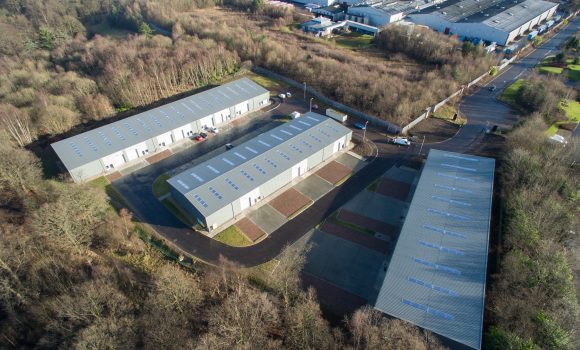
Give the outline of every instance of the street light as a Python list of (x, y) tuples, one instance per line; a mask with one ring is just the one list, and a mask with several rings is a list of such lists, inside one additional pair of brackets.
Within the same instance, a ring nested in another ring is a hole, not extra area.
[(312, 109), (312, 104), (313, 98), (310, 98), (310, 106), (309, 110), (311, 113)]
[(366, 135), (366, 131), (368, 123), (368, 121), (366, 121), (365, 124), (365, 126), (363, 130), (363, 145), (366, 141), (365, 140)]
[(305, 101), (306, 97), (306, 82), (303, 82), (304, 87), (304, 91), (303, 98)]

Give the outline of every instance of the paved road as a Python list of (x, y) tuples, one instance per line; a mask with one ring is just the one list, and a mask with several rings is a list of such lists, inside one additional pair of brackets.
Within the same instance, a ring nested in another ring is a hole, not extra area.
[[(277, 110), (255, 119), (248, 123), (234, 129), (226, 135), (219, 135), (171, 157), (142, 169), (113, 182), (113, 186), (127, 199), (136, 217), (149, 224), (163, 236), (184, 251), (205, 261), (213, 263), (219, 262), (220, 256), (247, 266), (253, 266), (267, 261), (277, 256), (284, 246), (297, 240), (321, 221), (369, 185), (381, 174), (413, 153), (414, 149), (387, 145), (381, 129), (369, 128), (366, 135), (377, 144), (379, 152), (376, 159), (340, 186), (334, 189), (295, 218), (284, 225), (258, 244), (241, 248), (231, 247), (193, 231), (172, 215), (151, 193), (151, 184), (159, 175), (185, 163), (198, 163), (210, 157), (227, 143), (237, 138), (241, 142), (276, 126), (270, 119), (294, 110), (303, 111), (305, 106), (291, 105), (285, 103)], [(578, 28), (578, 18), (565, 29), (537, 50), (496, 77), (493, 82), (497, 87), (497, 92), (491, 93), (486, 89), (482, 89), (464, 99), (460, 107), (462, 112), (469, 116), (468, 122), (452, 140), (434, 145), (426, 145), (423, 151), (424, 155), (430, 147), (460, 152), (465, 152), (478, 143), (483, 134), (482, 130), (487, 124), (509, 127), (517, 120), (517, 116), (505, 105), (495, 99), (496, 95), (511, 82), (524, 74), (546, 55), (554, 51), (556, 46), (560, 45), (564, 39)]]
[[(483, 136), (482, 129), (496, 125), (503, 129), (509, 129), (517, 122), (518, 116), (512, 111), (510, 107), (496, 99), (502, 91), (514, 81), (529, 73), (543, 58), (558, 51), (558, 47), (563, 44), (566, 39), (578, 30), (580, 23), (580, 17), (577, 17), (551, 39), (529, 54), (509, 66), (475, 93), (464, 98), (459, 107), (461, 112), (469, 117), (468, 122), (453, 139), (439, 145), (443, 149), (467, 150)], [(496, 88), (495, 92), (490, 92), (487, 87), (495, 84)]]

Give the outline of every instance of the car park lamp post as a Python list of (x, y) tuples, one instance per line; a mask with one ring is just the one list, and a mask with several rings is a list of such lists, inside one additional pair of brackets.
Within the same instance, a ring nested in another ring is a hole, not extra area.
[(303, 99), (306, 100), (306, 82), (303, 82), (304, 88)]
[(309, 110), (311, 113), (312, 109), (312, 104), (313, 98), (310, 98), (310, 106)]
[(365, 126), (363, 130), (363, 145), (366, 141), (365, 139), (366, 135), (366, 131), (368, 123), (368, 121), (366, 121), (364, 125)]

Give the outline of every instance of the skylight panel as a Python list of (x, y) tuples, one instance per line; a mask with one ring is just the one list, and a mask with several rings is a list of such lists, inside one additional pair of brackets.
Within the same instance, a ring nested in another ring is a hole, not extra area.
[(136, 118), (136, 119), (141, 125), (141, 126), (147, 130), (151, 131), (150, 127), (140, 118)]
[(220, 174), (220, 172), (214, 167), (210, 165), (207, 165), (206, 167), (216, 174)]
[(460, 215), (447, 212), (436, 209), (430, 208), (428, 208), (427, 211), (433, 213), (447, 217), (454, 218), (460, 220), (470, 220), (470, 218), (465, 216)]
[(477, 170), (478, 169), (466, 167), (455, 165), (444, 163), (443, 162), (442, 166), (451, 168), (456, 169), (468, 171), (472, 172), (476, 172)]
[(405, 304), (421, 310), (438, 317), (449, 320), (454, 320), (454, 317), (451, 315), (435, 309), (429, 307), (419, 303), (414, 302), (408, 299), (402, 299), (402, 302)]
[(463, 273), (457, 269), (453, 268), (443, 265), (438, 264), (419, 258), (414, 258), (414, 261), (417, 263), (433, 268), (433, 269), (442, 271), (456, 275), (460, 275)]
[(311, 116), (307, 116), (308, 119), (318, 122), (320, 120)]
[(96, 152), (97, 150), (97, 148), (95, 144), (86, 136), (83, 137), (83, 138), (88, 145)]
[(273, 168), (277, 168), (277, 166), (273, 161), (268, 158), (264, 158), (268, 164), (270, 164)]
[(298, 120), (298, 124), (299, 123), (308, 127), (312, 126), (311, 125), (311, 124), (306, 122), (302, 120)]
[(450, 186), (442, 185), (438, 184), (434, 184), (434, 187), (454, 191), (465, 193), (473, 194), (474, 192), (471, 190), (459, 188), (454, 187)]
[(69, 143), (73, 150), (77, 155), (77, 156), (82, 157), (83, 157), (83, 156), (78, 147), (74, 142), (70, 141), (69, 142)]
[(450, 154), (444, 154), (444, 157), (449, 158), (459, 159), (474, 162), (479, 162), (479, 160), (474, 158), (463, 156), (456, 155)]
[(466, 255), (465, 254), (465, 253), (459, 250), (449, 248), (439, 245), (425, 241), (420, 241), (419, 244), (423, 246), (431, 248), (436, 249), (443, 252), (457, 255), (462, 256)]
[(222, 158), (223, 161), (228, 164), (232, 166), (236, 166), (235, 165), (233, 162), (226, 158)]
[(432, 198), (438, 200), (443, 201), (448, 203), (462, 206), (467, 207), (471, 207), (471, 204), (469, 203), (464, 202), (455, 200), (445, 197), (441, 196), (433, 195)]
[(254, 181), (254, 178), (248, 173), (244, 170), (240, 170), (240, 171), (245, 177), (251, 181)]
[(136, 136), (138, 135), (137, 131), (133, 128), (126, 122), (123, 123), (128, 130)]
[(287, 135), (292, 136), (293, 136), (293, 134), (285, 130), (281, 130), (279, 131)]
[(258, 140), (258, 144), (259, 143), (267, 147), (271, 147), (272, 146), (268, 143), (262, 140)]
[(244, 148), (251, 152), (255, 154), (259, 154), (257, 153), (259, 152), (254, 149), (250, 147), (246, 146)]
[(178, 184), (180, 184), (183, 188), (187, 190), (188, 188), (189, 190), (189, 186), (186, 183), (181, 180), (177, 180)]
[(302, 131), (302, 129), (294, 125), (289, 125), (289, 127), (294, 129), (298, 131)]
[(255, 163), (253, 163), (252, 166), (258, 171), (265, 175), (266, 174), (265, 170)]
[(239, 191), (239, 187), (232, 181), (228, 178), (226, 178), (223, 180), (227, 183), (233, 188), (237, 191), (238, 189)]
[(122, 140), (124, 141), (126, 140), (124, 136), (120, 133), (118, 129), (114, 127), (111, 127), (111, 128), (117, 136), (118, 137)]
[(440, 173), (437, 173), (438, 176), (450, 178), (456, 180), (468, 182), (475, 182), (475, 180), (471, 178), (461, 177), (444, 173), (438, 172)]
[(466, 236), (458, 232), (448, 230), (430, 225), (423, 225), (423, 228), (427, 229), (431, 231), (441, 233), (441, 234), (453, 237), (466, 239)]
[(434, 290), (454, 297), (458, 297), (459, 295), (458, 293), (443, 287), (442, 287), (426, 282), (414, 277), (408, 277), (407, 279), (408, 281), (424, 287), (429, 288)]
[(283, 139), (277, 136), (278, 135), (270, 134), (270, 136), (280, 141), (283, 141)]
[(110, 139), (100, 131), (96, 132), (100, 135), (107, 145), (112, 146), (112, 143)]
[(237, 152), (234, 152), (235, 155), (244, 160), (248, 159), (247, 158), (241, 154)]
[(203, 178), (202, 178), (196, 174), (192, 172), (191, 174), (190, 172), (190, 175), (200, 182), (203, 182), (204, 181)]

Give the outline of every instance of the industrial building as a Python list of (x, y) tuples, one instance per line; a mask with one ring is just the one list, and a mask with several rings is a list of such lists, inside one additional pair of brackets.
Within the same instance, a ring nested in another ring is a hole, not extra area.
[(481, 349), (489, 237), (495, 164), (494, 159), (441, 151), (432, 149), (425, 164), (393, 253), (385, 277), (375, 304), (375, 308), (389, 315), (409, 322), (473, 349)]
[(377, 27), (381, 27), (391, 23), (401, 21), (406, 15), (435, 5), (444, 1), (444, 0), (431, 1), (425, 0), (397, 1), (387, 0), (388, 1), (367, 2), (357, 4), (349, 7), (345, 18), (348, 20), (365, 24)]
[(427, 26), (434, 30), (448, 34), (454, 34), (462, 37), (480, 39), (489, 42), (495, 42), (499, 45), (505, 46), (512, 42), (518, 37), (526, 34), (539, 24), (550, 18), (555, 14), (558, 4), (541, 0), (448, 0), (443, 4), (410, 14), (408, 18), (413, 23)]
[(173, 177), (168, 180), (171, 193), (176, 202), (199, 223), (211, 231), (230, 220), (237, 217), (249, 208), (331, 157), (337, 152), (346, 148), (352, 136), (352, 131), (331, 119), (309, 111), (297, 119), (292, 120), (231, 149), (218, 156), (191, 168)]
[(75, 182), (81, 182), (117, 170), (138, 159), (166, 149), (169, 145), (185, 139), (207, 127), (217, 126), (266, 106), (269, 102), (269, 91), (247, 78), (242, 78), (231, 82), (124, 119), (51, 144), (53, 148)]

